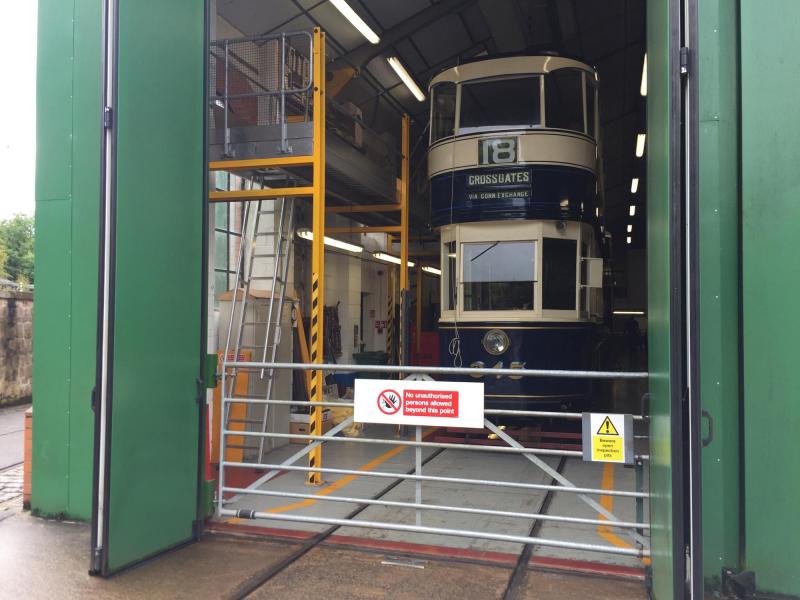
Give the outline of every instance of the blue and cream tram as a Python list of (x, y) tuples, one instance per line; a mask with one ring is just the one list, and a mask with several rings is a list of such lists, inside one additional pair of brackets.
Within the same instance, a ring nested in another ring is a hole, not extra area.
[[(430, 83), (431, 103), (430, 144), (428, 161), (432, 225), (441, 235), (442, 268), (440, 338), (442, 366), (516, 368), (588, 369), (593, 333), (603, 314), (601, 231), (598, 224), (602, 209), (598, 181), (600, 158), (598, 142), (597, 77), (595, 70), (582, 62), (562, 57), (541, 55), (482, 59), (440, 72)], [(583, 410), (590, 401), (591, 384), (585, 380), (496, 377), (484, 377), (487, 406), (495, 408)]]

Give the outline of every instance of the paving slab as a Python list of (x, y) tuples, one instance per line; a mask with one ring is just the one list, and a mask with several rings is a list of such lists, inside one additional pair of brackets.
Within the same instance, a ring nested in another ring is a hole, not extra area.
[(282, 559), (297, 548), (297, 544), (216, 534), (206, 535), (202, 541), (174, 551), (107, 579), (88, 576), (89, 528), (86, 524), (49, 521), (19, 513), (0, 522), (0, 581), (2, 585), (0, 596), (11, 598), (43, 599), (60, 598), (67, 599), (93, 597), (110, 600), (135, 599), (214, 599), (226, 597), (245, 581)]
[(511, 572), (508, 568), (452, 562), (405, 559), (382, 553), (371, 553), (318, 546), (257, 590), (249, 598), (264, 600), (279, 598), (289, 600), (313, 598), (365, 600), (389, 599), (396, 600), (445, 600), (471, 598), (492, 599), (501, 598)]
[(648, 595), (643, 583), (620, 579), (531, 571), (527, 575), (523, 585), (517, 597), (521, 600), (538, 600), (550, 598), (560, 600), (648, 600)]

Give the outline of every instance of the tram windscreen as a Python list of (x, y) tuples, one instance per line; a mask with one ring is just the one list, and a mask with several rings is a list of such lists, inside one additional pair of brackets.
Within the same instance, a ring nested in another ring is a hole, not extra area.
[(462, 84), (459, 120), (459, 131), (463, 133), (473, 129), (492, 127), (532, 127), (540, 124), (540, 89), (539, 76), (534, 77), (520, 77), (509, 79), (499, 79)]
[(535, 241), (509, 241), (507, 242), (462, 243), (464, 311), (534, 310), (535, 252)]
[(548, 74), (545, 79), (545, 113), (546, 127), (571, 130), (583, 133), (585, 131), (584, 126), (582, 71), (575, 69), (560, 69)]
[(455, 127), (456, 99), (456, 85), (453, 83), (447, 82), (435, 85), (432, 90), (432, 115), (431, 128), (432, 132), (431, 139), (432, 142), (454, 135)]
[(554, 310), (575, 310), (576, 305), (577, 241), (568, 239), (544, 238), (542, 250), (542, 308)]

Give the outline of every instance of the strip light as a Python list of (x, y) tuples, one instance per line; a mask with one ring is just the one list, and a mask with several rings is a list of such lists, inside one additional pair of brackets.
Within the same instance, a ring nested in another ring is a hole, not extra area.
[(638, 191), (639, 183), (639, 179), (637, 178), (633, 178), (631, 184), (631, 193), (635, 195)]
[(614, 310), (613, 313), (615, 315), (622, 315), (641, 316), (645, 316), (645, 311), (633, 310)]
[(639, 158), (643, 157), (645, 150), (646, 138), (646, 134), (642, 133), (637, 135), (636, 148), (636, 157)]
[[(375, 252), (371, 255), (375, 258), (382, 261), (396, 264), (401, 265), (401, 259), (392, 255), (382, 252)], [(415, 263), (411, 261), (407, 261), (407, 266), (414, 267)]]
[(629, 216), (633, 217), (636, 213), (636, 206), (634, 205), (630, 205), (629, 210)]
[(419, 102), (425, 101), (426, 97), (420, 88), (413, 79), (397, 57), (389, 57), (387, 60), (398, 76)]
[(641, 82), (640, 91), (641, 96), (646, 97), (647, 95), (647, 54), (645, 53), (644, 57)]
[(380, 40), (379, 36), (374, 32), (349, 5), (345, 0), (330, 0), (331, 4), (372, 44), (378, 44)]
[(627, 227), (627, 233), (632, 233), (633, 227), (633, 225), (632, 224), (628, 224)]
[(422, 266), (422, 271), (438, 276), (441, 276), (441, 270), (437, 268), (429, 266)]
[[(329, 246), (355, 253), (360, 253), (363, 251), (363, 247), (326, 236), (324, 238), (324, 244)], [(298, 237), (309, 241), (313, 241), (313, 232), (307, 229), (301, 229), (297, 231)]]
[(627, 236), (627, 243), (629, 246), (632, 242), (632, 238), (631, 236)]

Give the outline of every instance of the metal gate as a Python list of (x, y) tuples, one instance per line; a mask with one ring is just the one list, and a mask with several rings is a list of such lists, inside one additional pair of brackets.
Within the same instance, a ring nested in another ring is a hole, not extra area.
[[(646, 435), (638, 435), (634, 466), (635, 484), (632, 489), (578, 486), (549, 462), (557, 459), (562, 466), (566, 460), (582, 458), (581, 450), (528, 447), (508, 434), (490, 419), (506, 417), (580, 421), (583, 414), (570, 412), (485, 409), (484, 425), (491, 439), (502, 441), (504, 445), (478, 445), (467, 443), (426, 441), (422, 426), (407, 427), (391, 437), (370, 436), (363, 433), (353, 437), (338, 435), (353, 424), (352, 415), (322, 435), (275, 432), (231, 430), (221, 422), (220, 470), (216, 514), (219, 519), (257, 520), (358, 528), (465, 538), (629, 556), (649, 561), (649, 524), (644, 517), (648, 492), (643, 489), (644, 465), (649, 459), (646, 449)], [(591, 379), (647, 379), (647, 372), (618, 372), (349, 365), (244, 362), (230, 360), (222, 364), (222, 414), (227, 414), (232, 405), (310, 406), (307, 401), (252, 398), (233, 395), (225, 381), (237, 372), (270, 369), (276, 370), (377, 373), (404, 376), (436, 376), (441, 378), (473, 376), (560, 377)], [(425, 473), (425, 466), (442, 453), (454, 451), (504, 456), (509, 461), (527, 461), (539, 469), (550, 479), (550, 483), (536, 483), (480, 477), (457, 477)], [(629, 543), (599, 544), (534, 535), (515, 535), (500, 531), (467, 527), (468, 518), (480, 517), (529, 520), (536, 524), (556, 523), (613, 530)], [(326, 466), (323, 451), (321, 464), (299, 464), (316, 448), (340, 444), (414, 449), (414, 462), (403, 470), (377, 469), (372, 461), (360, 467)], [(305, 475), (315, 473), (342, 478), (371, 478), (390, 482), (388, 486), (366, 494), (348, 496), (331, 493), (340, 488), (334, 483), (322, 492), (282, 490), (273, 484), (279, 475), (295, 472)], [(599, 518), (571, 515), (546, 514), (544, 510), (529, 512), (502, 509), (503, 493), (569, 493), (598, 514)], [(256, 442), (268, 438), (307, 442), (305, 446), (283, 459), (260, 461), (254, 453), (254, 462), (224, 460), (227, 436)], [(287, 514), (290, 510), (260, 510), (242, 506), (248, 498), (281, 498), (316, 503), (356, 505), (357, 509), (341, 516)], [(468, 506), (460, 496), (437, 502), (425, 502), (425, 484), (455, 485), (496, 491), (493, 506)], [(372, 507), (414, 511), (413, 523), (357, 518), (364, 510)], [(425, 514), (431, 512), (463, 515), (464, 527), (434, 527), (423, 524)], [(600, 498), (625, 499), (634, 503), (636, 519), (619, 519)], [(257, 469), (267, 471), (248, 484), (236, 485), (228, 482), (231, 469)], [(403, 482), (414, 482), (414, 502), (383, 499), (387, 493)], [(354, 403), (322, 401), (311, 404), (311, 413), (329, 407), (352, 409)], [(634, 421), (643, 425), (644, 415), (634, 415)]]

